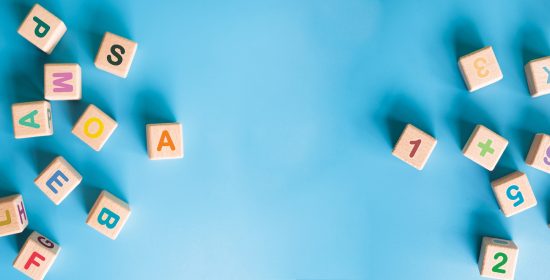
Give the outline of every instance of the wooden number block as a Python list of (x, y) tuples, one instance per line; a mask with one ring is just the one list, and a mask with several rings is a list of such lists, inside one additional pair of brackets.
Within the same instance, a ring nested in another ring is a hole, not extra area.
[(50, 100), (77, 100), (81, 99), (81, 67), (77, 64), (44, 64), (44, 89), (45, 99)]
[(61, 249), (59, 245), (51, 241), (39, 233), (35, 231), (28, 238), (21, 249), (12, 266), (32, 279), (43, 279), (55, 261)]
[(537, 202), (527, 177), (524, 173), (518, 171), (491, 182), (492, 188), (500, 208), (506, 217), (509, 217), (519, 213), (537, 205)]
[(73, 128), (72, 133), (95, 150), (99, 152), (117, 127), (118, 123), (111, 118), (94, 105), (89, 105), (83, 114), (79, 119)]
[(494, 83), (502, 79), (503, 75), (499, 66), (498, 62), (491, 46), (488, 46), (472, 53), (466, 55), (459, 58), (459, 68), (467, 87), (470, 92), (474, 91)]
[(100, 69), (123, 78), (126, 78), (131, 67), (132, 62), (137, 49), (138, 44), (135, 42), (108, 32), (106, 32), (104, 36), (96, 57), (95, 62), (96, 67)]
[(148, 155), (151, 160), (170, 159), (183, 158), (184, 154), (183, 138), (182, 125), (179, 123), (162, 123), (160, 124), (149, 124), (146, 126)]
[(537, 134), (534, 139), (526, 159), (526, 163), (530, 166), (550, 174), (550, 135), (544, 134)]
[(491, 171), (493, 170), (504, 152), (508, 144), (507, 140), (482, 125), (477, 125), (474, 130), (464, 148), (463, 149), (463, 154), (468, 158)]
[(422, 170), (431, 154), (437, 143), (436, 139), (410, 124), (407, 124), (392, 152), (393, 155), (421, 171)]
[(494, 279), (514, 279), (519, 249), (512, 241), (488, 237), (483, 237), (478, 264), (481, 276)]
[(531, 61), (525, 65), (525, 71), (529, 89), (532, 97), (536, 97), (548, 94), (550, 93), (550, 56), (548, 57), (540, 58)]
[(92, 208), (89, 214), (86, 222), (88, 225), (104, 235), (112, 239), (116, 239), (131, 214), (131, 211), (128, 204), (106, 191), (102, 191)]
[(21, 195), (11, 195), (13, 196), (4, 197), (0, 198), (0, 237), (19, 233), (23, 231), (28, 225), (28, 221), (23, 199)]
[(44, 52), (50, 54), (56, 46), (65, 33), (67, 29), (64, 23), (58, 18), (38, 4), (35, 4), (27, 16), (22, 23), (18, 30), (19, 34)]
[(79, 185), (82, 180), (82, 176), (62, 157), (58, 156), (42, 171), (34, 181), (34, 182), (45, 195), (57, 205), (58, 205)]
[(38, 101), (34, 102), (18, 103), (12, 105), (12, 110), (14, 133), (16, 139), (23, 138), (53, 135), (53, 131), (52, 116), (50, 103), (46, 101)]

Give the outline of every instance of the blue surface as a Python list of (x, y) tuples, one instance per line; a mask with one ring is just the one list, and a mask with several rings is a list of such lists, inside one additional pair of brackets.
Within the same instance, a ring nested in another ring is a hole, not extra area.
[[(549, 212), (550, 176), (525, 165), (524, 159), (535, 132), (550, 132), (550, 97), (530, 98), (522, 67), (527, 60), (550, 54), (549, 1), (297, 1), (277, 0), (255, 1), (156, 1), (157, 7), (144, 0), (90, 1), (40, 1), (44, 6), (65, 21), (68, 31), (51, 56), (45, 55), (15, 32), (33, 1), (0, 0), (0, 86), (2, 94), (0, 101), (0, 195), (23, 193), (31, 228), (58, 242), (63, 248), (47, 278), (57, 279), (259, 279), (478, 279), (477, 256), (482, 235), (514, 239), (520, 248), (516, 279), (550, 279), (550, 230), (547, 226)], [(42, 79), (44, 62), (78, 62), (83, 68), (83, 100), (78, 102), (53, 102), (54, 136), (14, 141), (9, 107), (15, 102), (43, 99)], [(528, 173), (539, 206), (507, 219), (498, 208), (488, 182), (515, 169)], [(101, 188), (107, 189), (130, 203), (133, 214), (117, 240), (109, 240), (84, 224), (87, 213)], [(457, 56), (487, 45), (493, 46), (505, 79), (473, 94), (467, 93), (457, 67)], [(55, 206), (33, 184), (34, 177), (57, 155), (64, 156), (84, 175), (84, 182), (59, 206)], [(129, 77), (124, 80), (94, 68), (93, 60), (105, 30), (136, 40), (140, 44)], [(495, 172), (490, 173), (461, 155), (461, 148), (474, 126), (480, 122), (511, 141)], [(145, 148), (145, 123), (177, 121), (184, 123), (185, 156), (184, 160), (149, 162)], [(411, 122), (440, 140), (425, 169), (421, 173), (390, 155), (391, 149), (405, 123)], [(96, 153), (69, 132), (88, 103), (93, 103), (115, 118), (120, 125), (102, 151)], [(11, 265), (29, 230), (23, 234), (0, 239), (0, 279), (24, 279)]]

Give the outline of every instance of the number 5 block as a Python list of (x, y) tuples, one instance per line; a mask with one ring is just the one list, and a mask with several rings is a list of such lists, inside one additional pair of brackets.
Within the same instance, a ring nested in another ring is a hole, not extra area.
[(512, 241), (488, 237), (483, 237), (478, 264), (481, 276), (494, 279), (514, 279), (514, 277), (519, 249)]
[(407, 124), (392, 152), (393, 155), (419, 170), (422, 170), (435, 147), (437, 143), (436, 139), (421, 130), (410, 124)]
[(499, 135), (490, 130), (484, 126), (480, 125), (477, 125), (463, 149), (463, 154), (468, 158), (487, 169), (492, 171), (495, 167), (507, 146), (508, 145), (508, 141)]
[(518, 171), (491, 182), (492, 188), (500, 208), (506, 217), (509, 217), (519, 213), (537, 205), (537, 202), (527, 177), (524, 173)]
[(503, 75), (499, 66), (498, 62), (491, 46), (489, 46), (459, 58), (459, 68), (467, 87), (470, 92), (474, 91), (494, 83), (502, 79)]
[(530, 93), (532, 97), (536, 97), (548, 94), (550, 93), (550, 57), (546, 57), (537, 59), (531, 61), (525, 65), (525, 71)]

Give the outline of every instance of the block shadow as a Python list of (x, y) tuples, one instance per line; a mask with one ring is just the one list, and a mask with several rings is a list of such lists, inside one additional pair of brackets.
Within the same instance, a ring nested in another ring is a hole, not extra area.
[(479, 256), (482, 238), (486, 236), (500, 238), (510, 240), (512, 239), (505, 225), (504, 216), (499, 210), (492, 211), (480, 210), (488, 207), (487, 206), (481, 205), (479, 210), (474, 211), (470, 216), (471, 218), (471, 223), (469, 227), (468, 234), (469, 238), (468, 243), (469, 243), (473, 260), (477, 262)]
[(444, 33), (444, 44), (447, 45), (451, 40), (452, 44), (452, 50), (450, 67), (452, 67), (451, 72), (455, 74), (454, 79), (457, 84), (457, 88), (463, 89), (465, 90), (464, 82), (458, 66), (458, 61), (460, 57), (482, 48), (485, 46), (482, 40), (477, 27), (471, 20), (465, 17), (458, 17), (451, 21), (448, 31)]
[(521, 120), (516, 124), (515, 128), (516, 133), (516, 137), (519, 142), (520, 152), (522, 157), (526, 158), (531, 145), (534, 138), (537, 133), (543, 133), (550, 134), (550, 129), (547, 124), (548, 124), (550, 120), (546, 114), (542, 111), (532, 106), (527, 107), (519, 115)]
[(59, 155), (53, 152), (39, 147), (36, 147), (32, 149), (32, 153), (34, 161), (34, 169), (36, 173), (37, 174), (38, 174), (44, 170), (54, 159), (54, 158), (58, 156)]
[[(85, 186), (80, 189), (82, 202), (82, 206), (85, 213), (88, 213), (91, 208), (102, 190), (106, 190), (114, 195), (124, 201), (128, 201), (123, 191), (120, 187), (120, 183), (113, 179), (117, 177), (114, 177), (107, 169), (92, 162), (88, 162), (83, 166), (82, 170), (86, 170), (86, 174), (82, 176), (93, 178), (93, 186)], [(100, 186), (102, 187), (95, 187)]]

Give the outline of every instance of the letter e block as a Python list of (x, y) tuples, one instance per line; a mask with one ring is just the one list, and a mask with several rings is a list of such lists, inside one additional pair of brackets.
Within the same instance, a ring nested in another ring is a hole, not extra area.
[(96, 57), (95, 62), (96, 67), (100, 69), (123, 78), (126, 78), (130, 70), (137, 48), (138, 44), (135, 42), (108, 32), (106, 32), (104, 36)]
[(44, 89), (45, 99), (50, 100), (77, 100), (81, 99), (81, 67), (77, 64), (44, 64)]
[(35, 231), (28, 238), (21, 249), (12, 266), (32, 279), (43, 279), (55, 261), (61, 249), (58, 244), (51, 241), (47, 238)]
[(498, 62), (491, 46), (488, 46), (472, 53), (466, 55), (459, 58), (459, 68), (467, 87), (470, 92), (474, 91), (494, 83), (502, 79), (503, 75), (499, 66)]
[(393, 155), (419, 170), (422, 170), (437, 143), (436, 139), (410, 124), (408, 124), (405, 128), (396, 144), (392, 153)]
[(536, 134), (532, 143), (528, 154), (526, 159), (526, 163), (530, 166), (550, 174), (550, 135), (544, 134)]
[(89, 105), (83, 114), (79, 119), (73, 128), (72, 133), (95, 150), (99, 152), (118, 126), (117, 122), (111, 118), (94, 105)]
[(52, 116), (50, 103), (46, 101), (37, 101), (35, 102), (17, 103), (12, 105), (12, 110), (14, 133), (16, 139), (52, 135), (53, 131)]
[(506, 217), (512, 216), (537, 205), (537, 202), (527, 177), (524, 173), (517, 171), (491, 182), (492, 188), (500, 208)]
[(79, 185), (82, 180), (82, 176), (62, 157), (58, 156), (42, 171), (34, 181), (34, 182), (45, 195), (57, 205), (58, 205)]
[(163, 123), (159, 124), (149, 124), (146, 126), (147, 142), (148, 155), (151, 160), (170, 159), (183, 158), (184, 154), (183, 138), (182, 125), (179, 123)]
[(28, 225), (28, 221), (23, 199), (21, 195), (13, 195), (9, 196), (0, 198), (0, 237), (19, 233), (23, 231)]
[(550, 56), (546, 57), (540, 58), (531, 61), (525, 65), (525, 71), (529, 89), (530, 93), (532, 97), (537, 97), (548, 94), (550, 93)]
[(92, 208), (88, 216), (86, 223), (97, 231), (112, 239), (116, 239), (129, 217), (131, 212), (128, 204), (106, 191), (102, 191)]
[(508, 141), (496, 133), (481, 125), (477, 125), (463, 149), (463, 154), (468, 158), (490, 171), (494, 169), (500, 158), (504, 152), (508, 144)]
[(514, 279), (514, 278), (519, 250), (517, 246), (512, 241), (488, 237), (483, 237), (478, 264), (481, 276), (494, 279)]
[(19, 34), (44, 52), (50, 54), (56, 46), (65, 33), (67, 29), (65, 25), (61, 20), (38, 4), (35, 4), (18, 29)]

